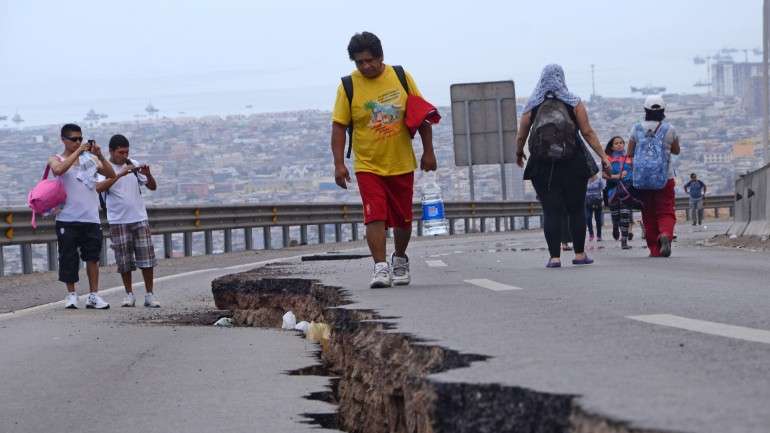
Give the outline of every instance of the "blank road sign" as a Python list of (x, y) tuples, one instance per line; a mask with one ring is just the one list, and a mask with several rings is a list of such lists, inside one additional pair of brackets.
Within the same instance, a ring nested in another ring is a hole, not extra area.
[[(498, 81), (494, 82), (455, 84), (450, 87), (455, 162), (456, 166), (509, 163), (515, 163), (515, 141), (517, 130), (517, 122), (515, 88), (513, 81)], [(470, 153), (468, 142), (470, 136)]]

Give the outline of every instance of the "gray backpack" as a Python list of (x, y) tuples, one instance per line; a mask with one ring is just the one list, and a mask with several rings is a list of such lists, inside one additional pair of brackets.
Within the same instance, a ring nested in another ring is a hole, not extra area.
[(568, 109), (566, 104), (549, 94), (544, 101), (538, 108), (530, 130), (528, 143), (531, 158), (536, 160), (553, 161), (567, 160), (573, 158), (577, 153), (578, 149), (576, 121)]

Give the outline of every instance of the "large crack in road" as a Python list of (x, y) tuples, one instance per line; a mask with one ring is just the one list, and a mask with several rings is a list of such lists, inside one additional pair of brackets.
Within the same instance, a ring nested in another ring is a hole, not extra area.
[(319, 364), (292, 373), (299, 375), (308, 374), (331, 376), (329, 390), (311, 394), (308, 398), (326, 401), (338, 405), (337, 414), (303, 414), (321, 427), (335, 428), (354, 433), (499, 433), (510, 432), (543, 433), (571, 432), (578, 433), (652, 433), (657, 431), (633, 428), (624, 423), (588, 412), (581, 408), (575, 395), (545, 393), (523, 388), (493, 384), (455, 383), (439, 382), (428, 378), (432, 374), (463, 367), (489, 359), (485, 355), (465, 354), (423, 341), (411, 335), (394, 332), (394, 325), (373, 311), (343, 308), (352, 302), (343, 288), (326, 286), (315, 280), (285, 277), (273, 278), (263, 269), (225, 276), (212, 281), (212, 291), (216, 305), (219, 309), (232, 311), (236, 326), (277, 327), (285, 311), (292, 311), (304, 320), (327, 323), (331, 328), (329, 339), (320, 341)]

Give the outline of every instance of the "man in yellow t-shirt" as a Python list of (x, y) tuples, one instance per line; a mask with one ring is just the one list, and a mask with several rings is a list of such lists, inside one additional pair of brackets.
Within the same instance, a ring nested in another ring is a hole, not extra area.
[[(384, 63), (382, 46), (378, 37), (368, 31), (353, 35), (348, 46), (349, 58), (355, 62), (356, 69), (351, 75), (353, 91), (352, 104), (342, 84), (338, 89), (332, 119), (332, 132), (331, 143), (335, 169), (335, 181), (343, 189), (351, 179), (344, 160), (346, 130), (350, 124), (353, 128), (353, 149), (355, 156), (354, 170), (363, 202), (367, 241), (375, 263), (373, 276), (370, 284), (371, 288), (389, 287), (393, 284), (406, 285), (410, 283), (409, 262), (406, 253), (412, 230), (412, 201), (416, 161), (409, 132), (404, 122), (407, 97), (407, 92), (393, 67)], [(426, 123), (418, 129), (423, 145), (423, 153), (420, 166), (423, 171), (436, 170), (437, 165), (432, 140), (432, 127)], [(389, 226), (394, 228), (395, 251), (389, 265), (386, 259), (386, 231)], [(420, 96), (419, 90), (410, 74), (404, 73), (410, 94)]]

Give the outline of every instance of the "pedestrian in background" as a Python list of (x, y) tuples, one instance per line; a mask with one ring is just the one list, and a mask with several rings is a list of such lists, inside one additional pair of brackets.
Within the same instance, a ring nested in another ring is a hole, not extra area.
[(704, 200), (707, 189), (706, 185), (702, 181), (698, 179), (696, 173), (691, 173), (689, 182), (684, 187), (685, 192), (689, 195), (689, 211), (693, 226), (700, 225), (702, 224), (704, 211)]
[(665, 121), (665, 102), (661, 96), (651, 95), (646, 98), (644, 104), (644, 119), (632, 127), (628, 147), (628, 153), (633, 156), (633, 186), (639, 189), (642, 202), (642, 219), (644, 227), (645, 238), (651, 257), (670, 257), (676, 221), (675, 206), (675, 179), (673, 166), (671, 162), (671, 155), (678, 155), (680, 151), (679, 137), (675, 129), (670, 123)]
[[(585, 203), (586, 220), (589, 236), (589, 242), (594, 242), (595, 239), (598, 243), (602, 241), (603, 211), (604, 211), (602, 194), (606, 184), (602, 176), (594, 175), (588, 181)], [(594, 234), (594, 221), (596, 225), (596, 231)]]

